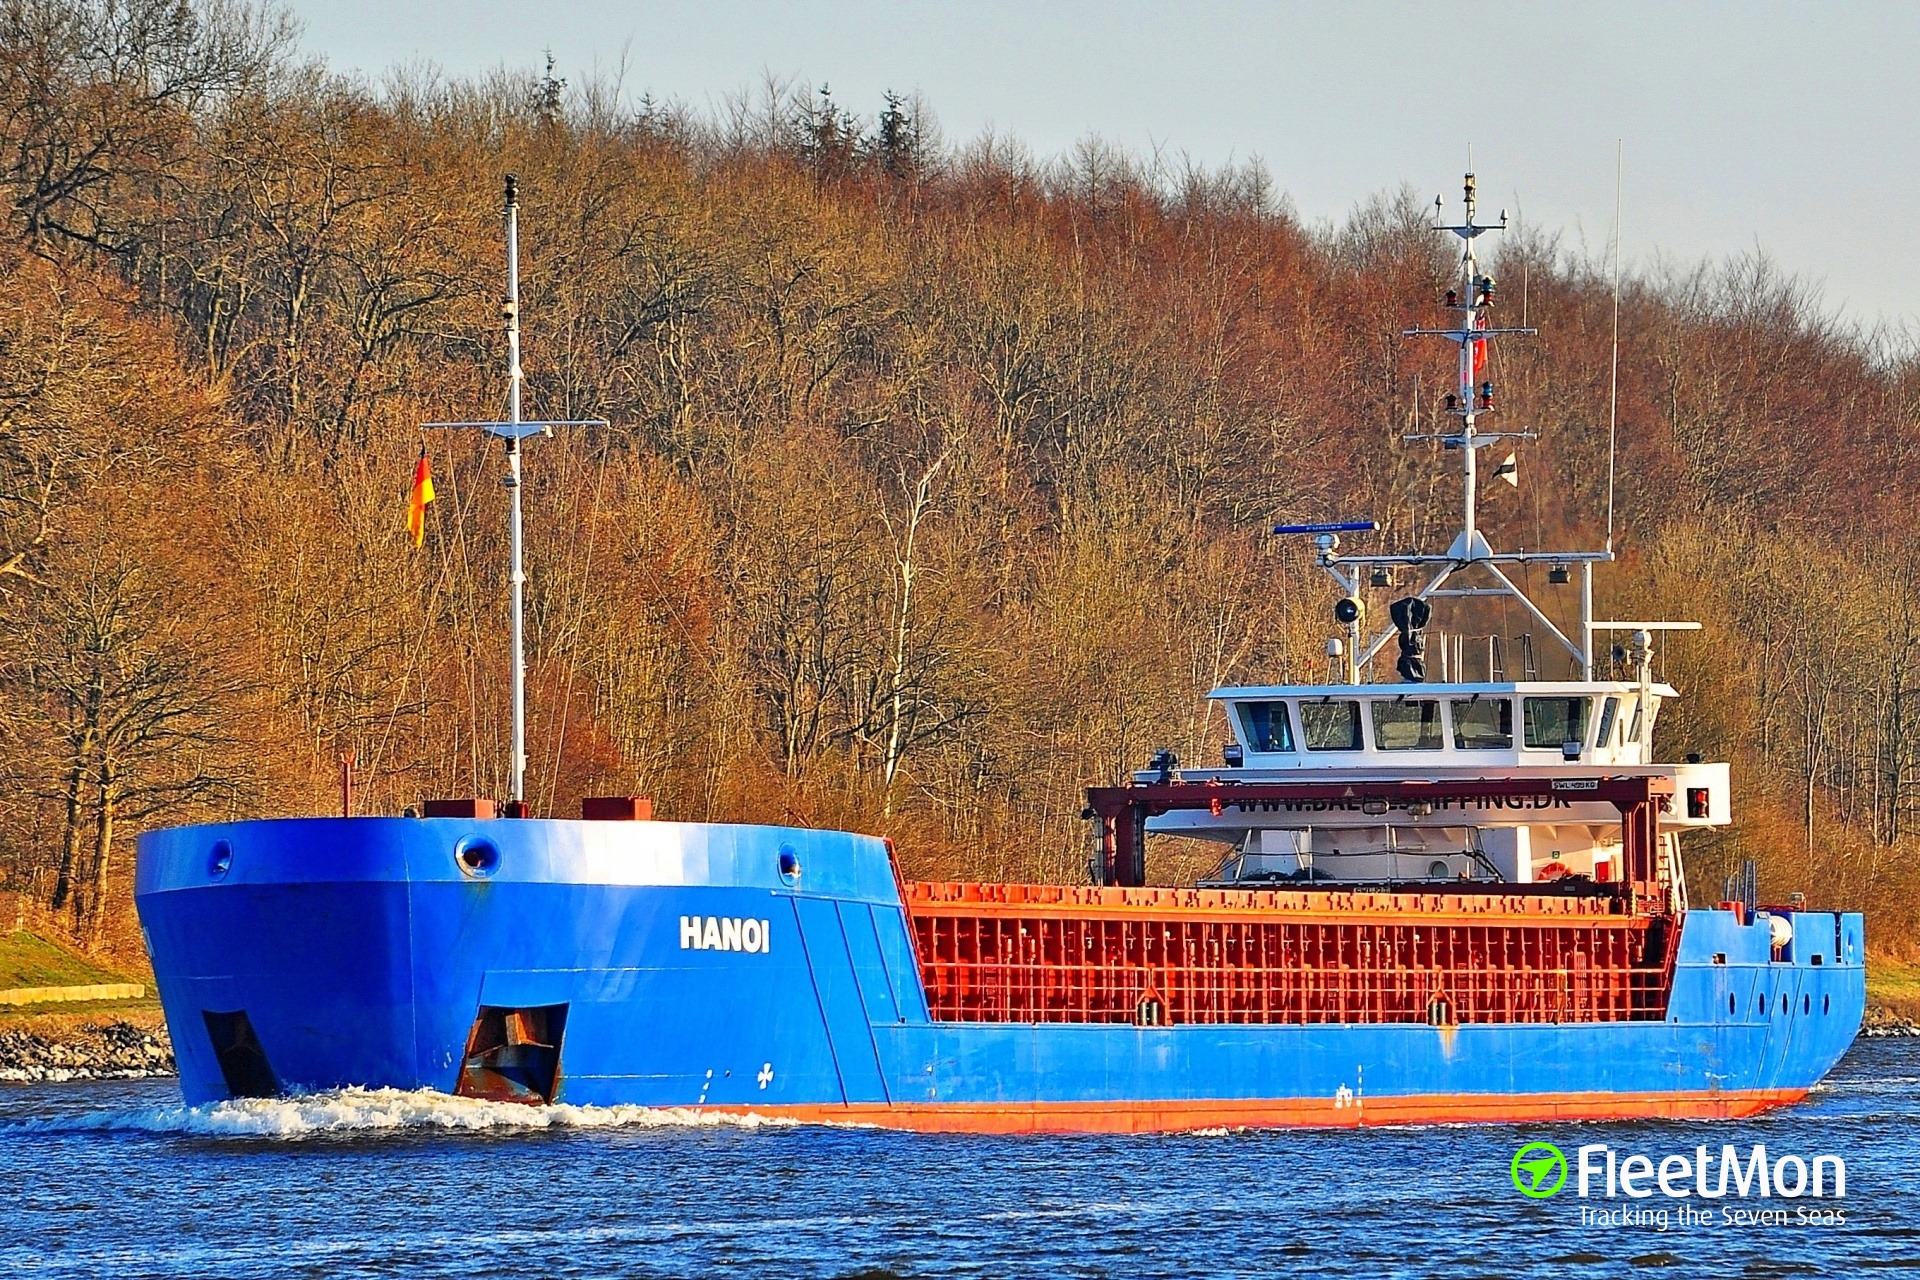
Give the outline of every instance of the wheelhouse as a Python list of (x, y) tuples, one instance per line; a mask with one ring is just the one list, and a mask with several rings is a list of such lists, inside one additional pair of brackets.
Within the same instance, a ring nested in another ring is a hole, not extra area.
[[(1679, 830), (1724, 825), (1730, 820), (1730, 775), (1725, 763), (1654, 764), (1651, 740), (1662, 701), (1677, 692), (1664, 682), (1556, 681), (1244, 686), (1215, 688), (1230, 734), (1219, 762), (1181, 768), (1175, 760), (1134, 774), (1136, 784), (1178, 780), (1219, 786), (1219, 806), (1155, 813), (1145, 830), (1232, 844), (1232, 852), (1203, 884), (1242, 887), (1328, 881), (1370, 885), (1442, 882), (1485, 889), (1556, 882), (1562, 892), (1606, 892), (1626, 875), (1620, 813), (1613, 806), (1583, 799), (1578, 789), (1597, 777), (1655, 776), (1670, 782), (1674, 799), (1656, 815), (1664, 883), (1677, 884)], [(1552, 779), (1569, 789), (1544, 801), (1450, 800), (1464, 781), (1489, 778)], [(1259, 805), (1236, 798), (1235, 788), (1269, 783), (1353, 784), (1357, 799)], [(1431, 783), (1434, 803), (1393, 806), (1365, 800), (1368, 784), (1397, 780)]]
[(1252, 770), (1427, 765), (1484, 768), (1512, 765), (1564, 763), (1637, 765), (1649, 762), (1653, 727), (1662, 699), (1675, 693), (1670, 686), (1566, 681), (1453, 684), (1231, 687), (1214, 689), (1209, 696), (1222, 704), (1241, 763)]

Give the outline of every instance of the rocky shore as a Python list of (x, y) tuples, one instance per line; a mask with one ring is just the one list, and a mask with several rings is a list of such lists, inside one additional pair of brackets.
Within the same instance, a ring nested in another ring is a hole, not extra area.
[(73, 1080), (134, 1079), (175, 1074), (173, 1055), (164, 1026), (145, 1028), (126, 1021), (82, 1024), (52, 1032), (21, 1028), (0, 1029), (0, 1082), (57, 1082)]
[(1920, 1037), (1920, 1023), (1882, 1007), (1870, 1005), (1866, 1010), (1861, 1035), (1868, 1037)]

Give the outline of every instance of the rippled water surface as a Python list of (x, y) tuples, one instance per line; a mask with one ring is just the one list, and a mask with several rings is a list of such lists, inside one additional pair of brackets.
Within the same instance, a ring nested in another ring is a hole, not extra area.
[[(1920, 1268), (1920, 1041), (1863, 1041), (1808, 1104), (1753, 1121), (1069, 1138), (930, 1137), (834, 1127), (741, 1123), (633, 1108), (524, 1108), (419, 1094), (367, 1093), (185, 1110), (171, 1081), (0, 1087), (0, 1272), (41, 1276), (206, 1276), (761, 1275), (765, 1276), (1108, 1275), (1578, 1276), (1619, 1274), (1852, 1275)], [(1523, 1142), (1554, 1141), (1570, 1156), (1591, 1141), (1658, 1158), (1725, 1143), (1846, 1159), (1846, 1199), (1746, 1201), (1786, 1211), (1786, 1226), (1728, 1226), (1713, 1201), (1577, 1199), (1572, 1182), (1552, 1200), (1528, 1201), (1513, 1189), (1508, 1163)], [(1669, 1209), (1669, 1226), (1582, 1226), (1581, 1206)], [(1841, 1206), (1845, 1225), (1799, 1225), (1798, 1209)], [(1709, 1224), (1684, 1227), (1670, 1215), (1682, 1204), (1709, 1210)]]

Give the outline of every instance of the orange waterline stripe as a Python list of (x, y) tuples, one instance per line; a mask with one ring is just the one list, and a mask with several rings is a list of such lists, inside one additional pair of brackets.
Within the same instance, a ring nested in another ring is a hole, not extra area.
[(748, 1107), (707, 1107), (694, 1110), (741, 1115), (749, 1114), (811, 1122), (866, 1125), (914, 1132), (994, 1134), (1175, 1132), (1222, 1128), (1349, 1128), (1427, 1124), (1603, 1121), (1637, 1119), (1734, 1119), (1802, 1101), (1806, 1089), (1776, 1089), (1713, 1093), (1484, 1095), (1478, 1094), (1323, 1099), (986, 1103), (818, 1104)]

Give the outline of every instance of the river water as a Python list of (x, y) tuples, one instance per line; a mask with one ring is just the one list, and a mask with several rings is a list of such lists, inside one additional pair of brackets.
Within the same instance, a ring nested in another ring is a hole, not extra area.
[[(1407, 1128), (1348, 1132), (1237, 1132), (1184, 1136), (1027, 1138), (911, 1135), (840, 1127), (729, 1123), (640, 1109), (528, 1108), (419, 1094), (361, 1093), (183, 1109), (172, 1081), (0, 1086), (0, 1272), (36, 1276), (782, 1276), (1442, 1276), (1734, 1275), (1759, 1277), (1920, 1272), (1920, 1040), (1861, 1040), (1817, 1094), (1802, 1106), (1747, 1122)], [(1846, 1162), (1846, 1197), (1686, 1199), (1606, 1197), (1597, 1174), (1586, 1200), (1576, 1194), (1578, 1146), (1597, 1143), (1651, 1159), (1764, 1142), (1770, 1155), (1837, 1155)], [(1525, 1142), (1556, 1143), (1576, 1172), (1552, 1199), (1519, 1195), (1510, 1164)], [(1726, 1222), (1729, 1210), (1770, 1210), (1785, 1222)], [(1683, 1206), (1707, 1221), (1681, 1223)]]

